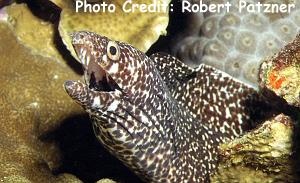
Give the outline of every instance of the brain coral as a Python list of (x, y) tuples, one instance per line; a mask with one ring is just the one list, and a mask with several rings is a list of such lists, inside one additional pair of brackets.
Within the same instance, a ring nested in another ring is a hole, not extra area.
[[(184, 38), (172, 47), (172, 53), (189, 64), (194, 66), (203, 63), (214, 66), (255, 87), (258, 87), (258, 69), (261, 59), (272, 55), (277, 52), (286, 44), (294, 38), (299, 30), (300, 20), (300, 1), (294, 1), (296, 7), (290, 14), (276, 13), (278, 14), (262, 13), (250, 13), (245, 11), (239, 14), (237, 7), (238, 0), (229, 0), (233, 7), (232, 7), (228, 13), (223, 12), (219, 13), (204, 13), (204, 20), (199, 29), (198, 33), (190, 35)], [(283, 0), (270, 1), (262, 0), (261, 3), (293, 3), (293, 1)], [(221, 0), (219, 1), (209, 1), (209, 3), (226, 3), (228, 0)], [(249, 3), (254, 3), (254, 0), (250, 0)]]

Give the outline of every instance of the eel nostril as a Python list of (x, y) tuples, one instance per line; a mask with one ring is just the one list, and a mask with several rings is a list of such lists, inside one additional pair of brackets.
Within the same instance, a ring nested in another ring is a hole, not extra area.
[(73, 32), (75, 33), (71, 33), (70, 35), (72, 42), (72, 44), (82, 44), (82, 42), (86, 36), (88, 34), (85, 32)]

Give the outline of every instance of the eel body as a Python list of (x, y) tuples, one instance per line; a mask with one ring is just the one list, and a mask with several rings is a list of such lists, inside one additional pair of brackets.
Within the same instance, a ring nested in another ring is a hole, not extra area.
[(85, 82), (75, 81), (66, 81), (65, 86), (67, 93), (87, 111), (91, 117), (95, 134), (98, 140), (112, 153), (146, 182), (209, 182), (209, 175), (214, 172), (217, 165), (217, 151), (218, 145), (226, 140), (239, 136), (252, 124), (251, 110), (246, 106), (254, 105), (253, 99), (259, 98), (255, 90), (233, 79), (228, 75), (211, 67), (202, 65), (194, 69), (188, 67), (175, 58), (165, 54), (155, 54), (149, 57), (129, 44), (111, 40), (91, 32), (77, 32), (72, 35), (72, 43), (79, 60), (83, 66)]

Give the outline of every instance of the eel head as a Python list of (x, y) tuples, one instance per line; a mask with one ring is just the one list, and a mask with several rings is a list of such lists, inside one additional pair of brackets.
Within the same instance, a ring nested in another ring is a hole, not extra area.
[(169, 168), (171, 152), (171, 146), (162, 122), (167, 115), (162, 112), (167, 113), (168, 108), (163, 106), (164, 102), (164, 97), (168, 96), (165, 92), (163, 82), (154, 65), (151, 61), (145, 54), (128, 44), (112, 40), (94, 33), (81, 31), (72, 34), (72, 44), (77, 55), (78, 61), (82, 64), (84, 71), (84, 78), (85, 82), (75, 81), (65, 81), (65, 88), (66, 92), (89, 113), (92, 119), (95, 134), (99, 141), (114, 155), (122, 161), (142, 178), (149, 181), (159, 180), (169, 174)]
[[(106, 98), (111, 98), (111, 100), (115, 100), (116, 105), (116, 100), (120, 100), (121, 97), (128, 96), (132, 96), (141, 91), (136, 89), (143, 86), (140, 83), (145, 82), (143, 64), (135, 58), (143, 59), (145, 55), (128, 44), (111, 40), (106, 37), (98, 35), (92, 32), (79, 31), (72, 34), (72, 44), (77, 56), (77, 60), (82, 64), (84, 72), (84, 82), (67, 81), (65, 84), (65, 88), (67, 92), (73, 99), (79, 103), (89, 112), (93, 109), (98, 109), (108, 110), (103, 106), (98, 103), (104, 104), (108, 107), (110, 103)], [(101, 101), (102, 99), (106, 101)]]

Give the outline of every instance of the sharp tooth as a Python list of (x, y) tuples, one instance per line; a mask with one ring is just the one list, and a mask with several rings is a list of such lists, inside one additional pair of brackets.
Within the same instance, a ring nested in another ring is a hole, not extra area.
[(86, 58), (86, 66), (88, 66), (90, 61), (90, 56), (89, 54)]
[(85, 59), (87, 51), (88, 50), (84, 49), (83, 50), (81, 54), (81, 60), (83, 61), (82, 64), (84, 64)]
[(84, 76), (85, 82), (88, 86), (90, 83), (89, 84), (90, 79), (90, 76), (87, 71), (86, 69), (84, 72)]
[(107, 73), (105, 74), (107, 82), (111, 81), (110, 80), (108, 74)]

